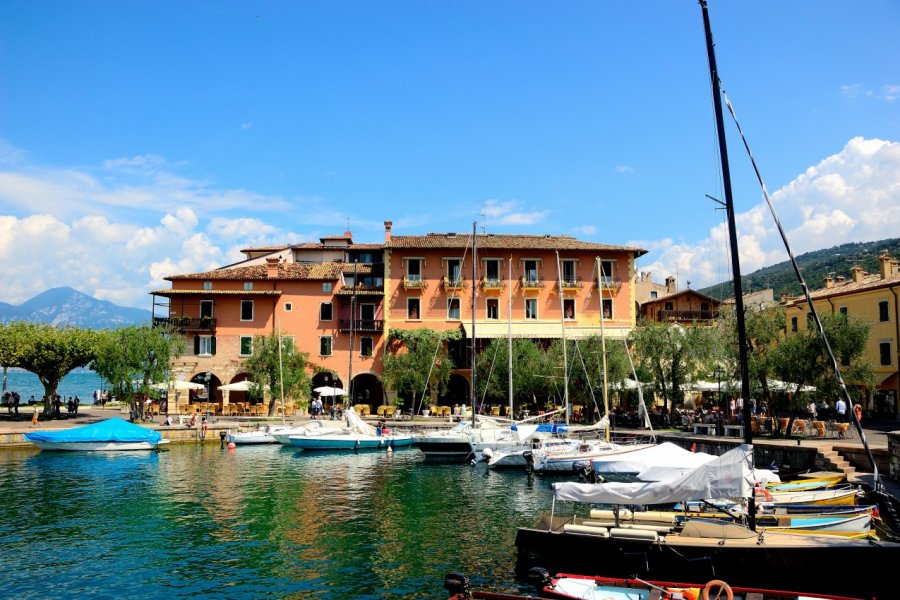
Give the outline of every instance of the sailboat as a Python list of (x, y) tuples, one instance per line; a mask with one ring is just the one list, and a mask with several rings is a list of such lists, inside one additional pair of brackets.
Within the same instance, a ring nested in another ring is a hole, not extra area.
[[(554, 485), (554, 509), (536, 528), (519, 528), (516, 538), (520, 569), (538, 556), (546, 568), (548, 560), (564, 569), (614, 577), (652, 574), (655, 579), (704, 581), (714, 576), (733, 585), (778, 588), (786, 583), (809, 592), (887, 598), (897, 592), (888, 575), (875, 573), (863, 577), (853, 576), (844, 565), (891, 565), (900, 562), (900, 543), (875, 539), (858, 540), (832, 536), (804, 535), (774, 531), (756, 531), (756, 507), (752, 473), (753, 460), (752, 431), (748, 426), (744, 433), (744, 444), (675, 481), (632, 484), (595, 484), (559, 483)], [(673, 503), (683, 499), (721, 498), (744, 498), (747, 503), (747, 525), (702, 519), (689, 519), (681, 528), (664, 535), (652, 530), (593, 527), (578, 518), (554, 516), (556, 502), (564, 500), (590, 504), (600, 502), (616, 505)], [(749, 372), (737, 236), (724, 127), (720, 84), (706, 0), (700, 0), (702, 11), (718, 137), (732, 264), (742, 397), (749, 398)], [(744, 422), (751, 422), (750, 403), (744, 402)], [(832, 361), (843, 391), (849, 398), (836, 361)], [(876, 470), (876, 495), (880, 492)], [(898, 536), (890, 531), (891, 540)]]

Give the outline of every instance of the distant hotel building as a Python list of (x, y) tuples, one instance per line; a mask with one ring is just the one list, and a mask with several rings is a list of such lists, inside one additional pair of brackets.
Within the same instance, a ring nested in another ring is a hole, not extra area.
[[(391, 221), (386, 221), (384, 244), (355, 244), (349, 232), (312, 243), (244, 249), (245, 261), (206, 272), (170, 276), (171, 289), (153, 291), (155, 323), (169, 323), (186, 336), (188, 352), (171, 365), (177, 379), (202, 381), (209, 377), (212, 400), (220, 399), (216, 387), (248, 378), (241, 361), (252, 353), (252, 337), (279, 332), (292, 340), (297, 349), (307, 353), (314, 368), (313, 387), (325, 385), (347, 388), (352, 378), (354, 401), (378, 406), (394, 396), (391, 391), (381, 385), (382, 359), (389, 330), (426, 327), (437, 331), (461, 330), (466, 340), (472, 339), (472, 296), (474, 292), (477, 348), (485, 346), (493, 338), (512, 336), (546, 340), (563, 336), (575, 338), (598, 334), (602, 309), (606, 336), (623, 337), (635, 326), (634, 260), (647, 252), (643, 249), (586, 242), (568, 236), (489, 234), (475, 235), (477, 252), (476, 279), (472, 281), (473, 235), (448, 233), (393, 237)], [(468, 398), (469, 367), (467, 341), (450, 350), (456, 359), (447, 399), (456, 403)]]

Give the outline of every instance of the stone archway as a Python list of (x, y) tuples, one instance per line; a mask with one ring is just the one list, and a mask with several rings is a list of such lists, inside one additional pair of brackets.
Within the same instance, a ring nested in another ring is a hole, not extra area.
[(451, 406), (460, 405), (471, 406), (470, 397), (470, 385), (468, 380), (462, 374), (452, 373), (449, 379), (446, 393), (438, 396), (438, 401), (440, 405)]
[(378, 376), (372, 373), (360, 373), (354, 377), (352, 386), (353, 392), (353, 397), (352, 404), (366, 404), (370, 406), (373, 411), (379, 406), (386, 402), (383, 385)]

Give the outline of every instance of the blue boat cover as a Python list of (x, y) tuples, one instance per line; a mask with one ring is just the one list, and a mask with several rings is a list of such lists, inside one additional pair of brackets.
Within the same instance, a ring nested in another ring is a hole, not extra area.
[(97, 423), (65, 430), (51, 431), (39, 431), (26, 433), (24, 437), (27, 441), (34, 442), (139, 442), (145, 441), (155, 445), (161, 440), (160, 432), (133, 424), (118, 417), (114, 417)]
[[(537, 431), (541, 432), (557, 434), (565, 433), (569, 427), (563, 424), (551, 423), (543, 423), (538, 426)], [(517, 431), (517, 427), (514, 423), (511, 427), (511, 430)]]

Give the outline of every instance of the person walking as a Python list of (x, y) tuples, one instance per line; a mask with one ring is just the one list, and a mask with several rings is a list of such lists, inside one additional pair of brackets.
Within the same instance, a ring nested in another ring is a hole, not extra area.
[(847, 422), (847, 405), (843, 398), (838, 398), (835, 404), (835, 410), (838, 422)]

